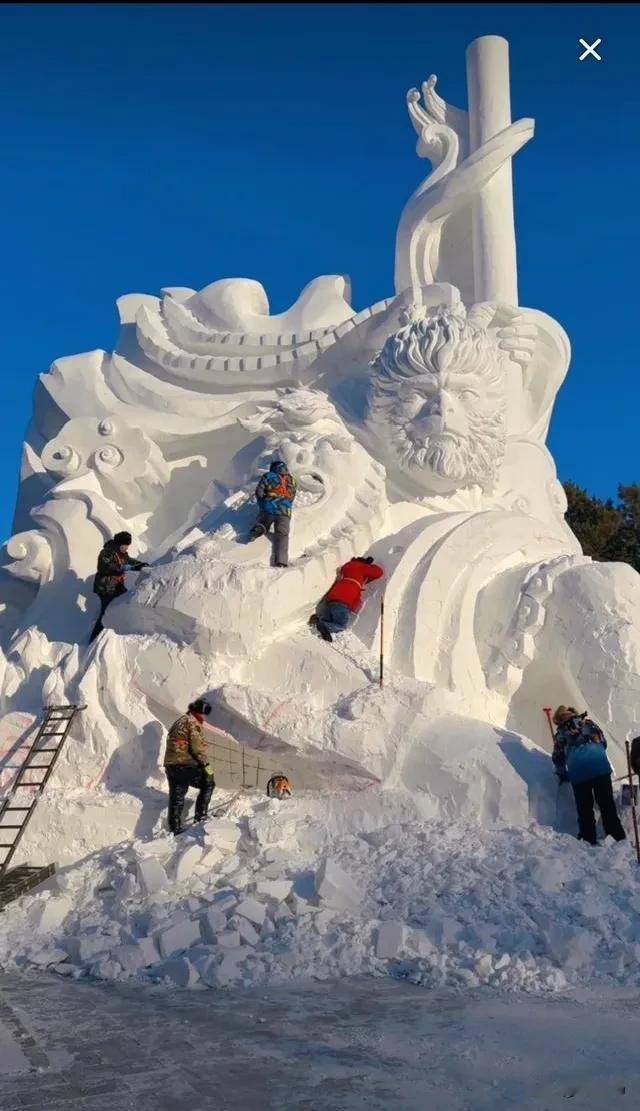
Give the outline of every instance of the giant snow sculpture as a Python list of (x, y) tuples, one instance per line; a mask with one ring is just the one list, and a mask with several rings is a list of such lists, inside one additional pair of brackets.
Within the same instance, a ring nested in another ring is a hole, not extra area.
[[(639, 719), (640, 578), (626, 565), (596, 564), (585, 558), (564, 521), (565, 498), (545, 441), (554, 400), (567, 370), (570, 346), (561, 326), (541, 311), (518, 308), (510, 158), (533, 136), (533, 121), (510, 122), (507, 43), (490, 36), (473, 43), (467, 54), (469, 113), (450, 106), (436, 93), (434, 77), (408, 95), (410, 118), (431, 171), (404, 207), (396, 240), (396, 294), (358, 313), (351, 306), (347, 279), (329, 275), (312, 280), (289, 311), (271, 317), (263, 286), (252, 280), (219, 280), (201, 291), (167, 287), (159, 298), (132, 294), (118, 301), (122, 329), (116, 348), (58, 360), (39, 381), (24, 449), (14, 534), (6, 545), (3, 570), (3, 710), (36, 710), (44, 699), (87, 699), (80, 761), (90, 778), (108, 764), (110, 785), (153, 775), (159, 754), (155, 715), (203, 692), (213, 697), (219, 714), (247, 743), (298, 750), (338, 776), (353, 774), (414, 788), (435, 742), (432, 727), (443, 714), (471, 718), (544, 739), (542, 706), (562, 702), (587, 707), (619, 745)], [(372, 680), (379, 633), (377, 599), (371, 598), (355, 622), (348, 650), (322, 643), (305, 628), (308, 615), (347, 556), (368, 550), (385, 565), (389, 684), (382, 693)], [(254, 513), (251, 495), (262, 466), (275, 451), (300, 479), (288, 570), (270, 567), (268, 540), (245, 544)], [(87, 647), (96, 604), (90, 589), (97, 551), (107, 536), (126, 525), (153, 565), (106, 614), (107, 633)], [(438, 768), (447, 766), (438, 729)]]

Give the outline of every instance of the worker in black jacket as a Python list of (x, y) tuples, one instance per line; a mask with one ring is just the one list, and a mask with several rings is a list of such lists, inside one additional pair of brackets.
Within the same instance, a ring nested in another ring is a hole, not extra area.
[(118, 533), (104, 545), (98, 557), (97, 572), (94, 580), (93, 591), (100, 597), (101, 606), (100, 613), (91, 635), (90, 641), (94, 640), (103, 629), (102, 619), (106, 609), (112, 600), (126, 592), (124, 581), (126, 571), (139, 571), (149, 565), (128, 556), (128, 549), (132, 542), (131, 534), (123, 531)]

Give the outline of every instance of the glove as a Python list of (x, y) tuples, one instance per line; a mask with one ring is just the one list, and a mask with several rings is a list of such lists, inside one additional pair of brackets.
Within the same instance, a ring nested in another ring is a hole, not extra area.
[(146, 562), (139, 562), (139, 569), (141, 569), (146, 568), (150, 566), (150, 564)]
[(205, 775), (209, 778), (214, 779), (214, 769), (212, 765), (208, 764), (203, 768)]

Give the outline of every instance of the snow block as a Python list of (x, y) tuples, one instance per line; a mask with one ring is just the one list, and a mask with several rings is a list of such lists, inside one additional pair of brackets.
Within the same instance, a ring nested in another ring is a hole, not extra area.
[(315, 878), (315, 890), (320, 899), (332, 906), (342, 909), (353, 910), (358, 908), (362, 902), (364, 897), (363, 893), (355, 882), (337, 863), (333, 858), (327, 857), (319, 868)]
[(158, 960), (158, 953), (152, 938), (143, 938), (131, 944), (118, 946), (112, 951), (111, 956), (121, 965), (124, 970), (134, 974), (140, 970), (155, 964)]
[(54, 897), (42, 902), (29, 913), (29, 920), (32, 928), (38, 933), (47, 933), (56, 930), (62, 923), (71, 909), (71, 901), (66, 897)]
[(220, 946), (226, 949), (235, 949), (240, 947), (240, 935), (238, 931), (232, 930), (226, 930), (219, 934), (216, 940)]
[(218, 941), (218, 936), (226, 929), (227, 923), (227, 918), (224, 912), (211, 907), (200, 917), (200, 927), (203, 940), (214, 944)]
[(140, 860), (137, 865), (137, 874), (138, 882), (144, 894), (148, 896), (153, 893), (167, 888), (168, 884), (168, 878), (165, 870), (161, 864), (156, 860), (152, 859)]
[(115, 892), (115, 901), (119, 904), (126, 900), (135, 896), (139, 890), (135, 878), (132, 874), (127, 873), (122, 879)]
[(266, 913), (266, 908), (255, 899), (248, 897), (241, 901), (235, 909), (236, 914), (247, 919), (256, 925), (261, 926), (264, 921)]
[(238, 932), (242, 943), (246, 945), (255, 946), (259, 943), (260, 937), (249, 920), (248, 919), (239, 917), (238, 924)]
[(162, 837), (147, 841), (134, 842), (133, 849), (133, 854), (138, 861), (150, 859), (165, 859), (170, 856), (174, 848), (173, 837), (172, 839)]
[(93, 935), (87, 935), (78, 937), (67, 937), (64, 942), (69, 958), (73, 963), (82, 964), (92, 961), (99, 955), (107, 953), (113, 944), (113, 938), (105, 936)]
[(205, 871), (215, 871), (224, 859), (224, 855), (219, 847), (213, 846), (206, 851), (199, 862), (196, 868), (197, 872), (201, 873)]
[(225, 876), (238, 870), (240, 866), (240, 856), (234, 853), (221, 863), (218, 868), (218, 873), (223, 876)]
[(181, 883), (187, 880), (191, 875), (203, 856), (203, 850), (201, 846), (197, 844), (193, 844), (181, 853), (175, 862), (174, 867), (174, 873), (176, 882)]
[(179, 956), (171, 959), (158, 966), (157, 975), (167, 978), (178, 987), (183, 988), (189, 988), (194, 986), (198, 982), (200, 978), (196, 969), (187, 958)]
[(286, 880), (261, 880), (256, 885), (256, 893), (270, 899), (280, 902), (284, 901), (291, 893), (293, 886), (292, 881)]
[(246, 949), (233, 950), (226, 954), (220, 965), (218, 965), (215, 971), (215, 982), (216, 986), (226, 986), (241, 979), (241, 974), (237, 965), (246, 958), (247, 954)]
[(43, 949), (29, 955), (29, 962), (40, 967), (45, 967), (63, 962), (67, 959), (67, 953), (58, 947), (53, 949)]
[(236, 848), (242, 836), (242, 832), (238, 825), (230, 820), (220, 819), (216, 819), (206, 824), (206, 833), (207, 839), (217, 846), (225, 846), (228, 848)]
[(401, 923), (389, 921), (380, 924), (377, 934), (376, 955), (379, 959), (394, 959), (399, 956), (404, 947), (405, 943), (406, 933), (405, 928)]
[(200, 940), (200, 922), (185, 918), (161, 932), (158, 936), (158, 941), (161, 954), (164, 958), (168, 958), (187, 949), (196, 942)]

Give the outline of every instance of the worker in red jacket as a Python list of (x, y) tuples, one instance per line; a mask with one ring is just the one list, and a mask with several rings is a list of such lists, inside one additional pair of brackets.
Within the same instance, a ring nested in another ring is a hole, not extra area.
[(381, 578), (384, 574), (383, 568), (375, 564), (372, 557), (355, 557), (341, 567), (337, 577), (330, 589), (318, 605), (315, 614), (309, 619), (309, 625), (317, 629), (324, 640), (332, 642), (332, 634), (345, 630), (352, 615), (359, 608), (363, 589), (371, 581)]

